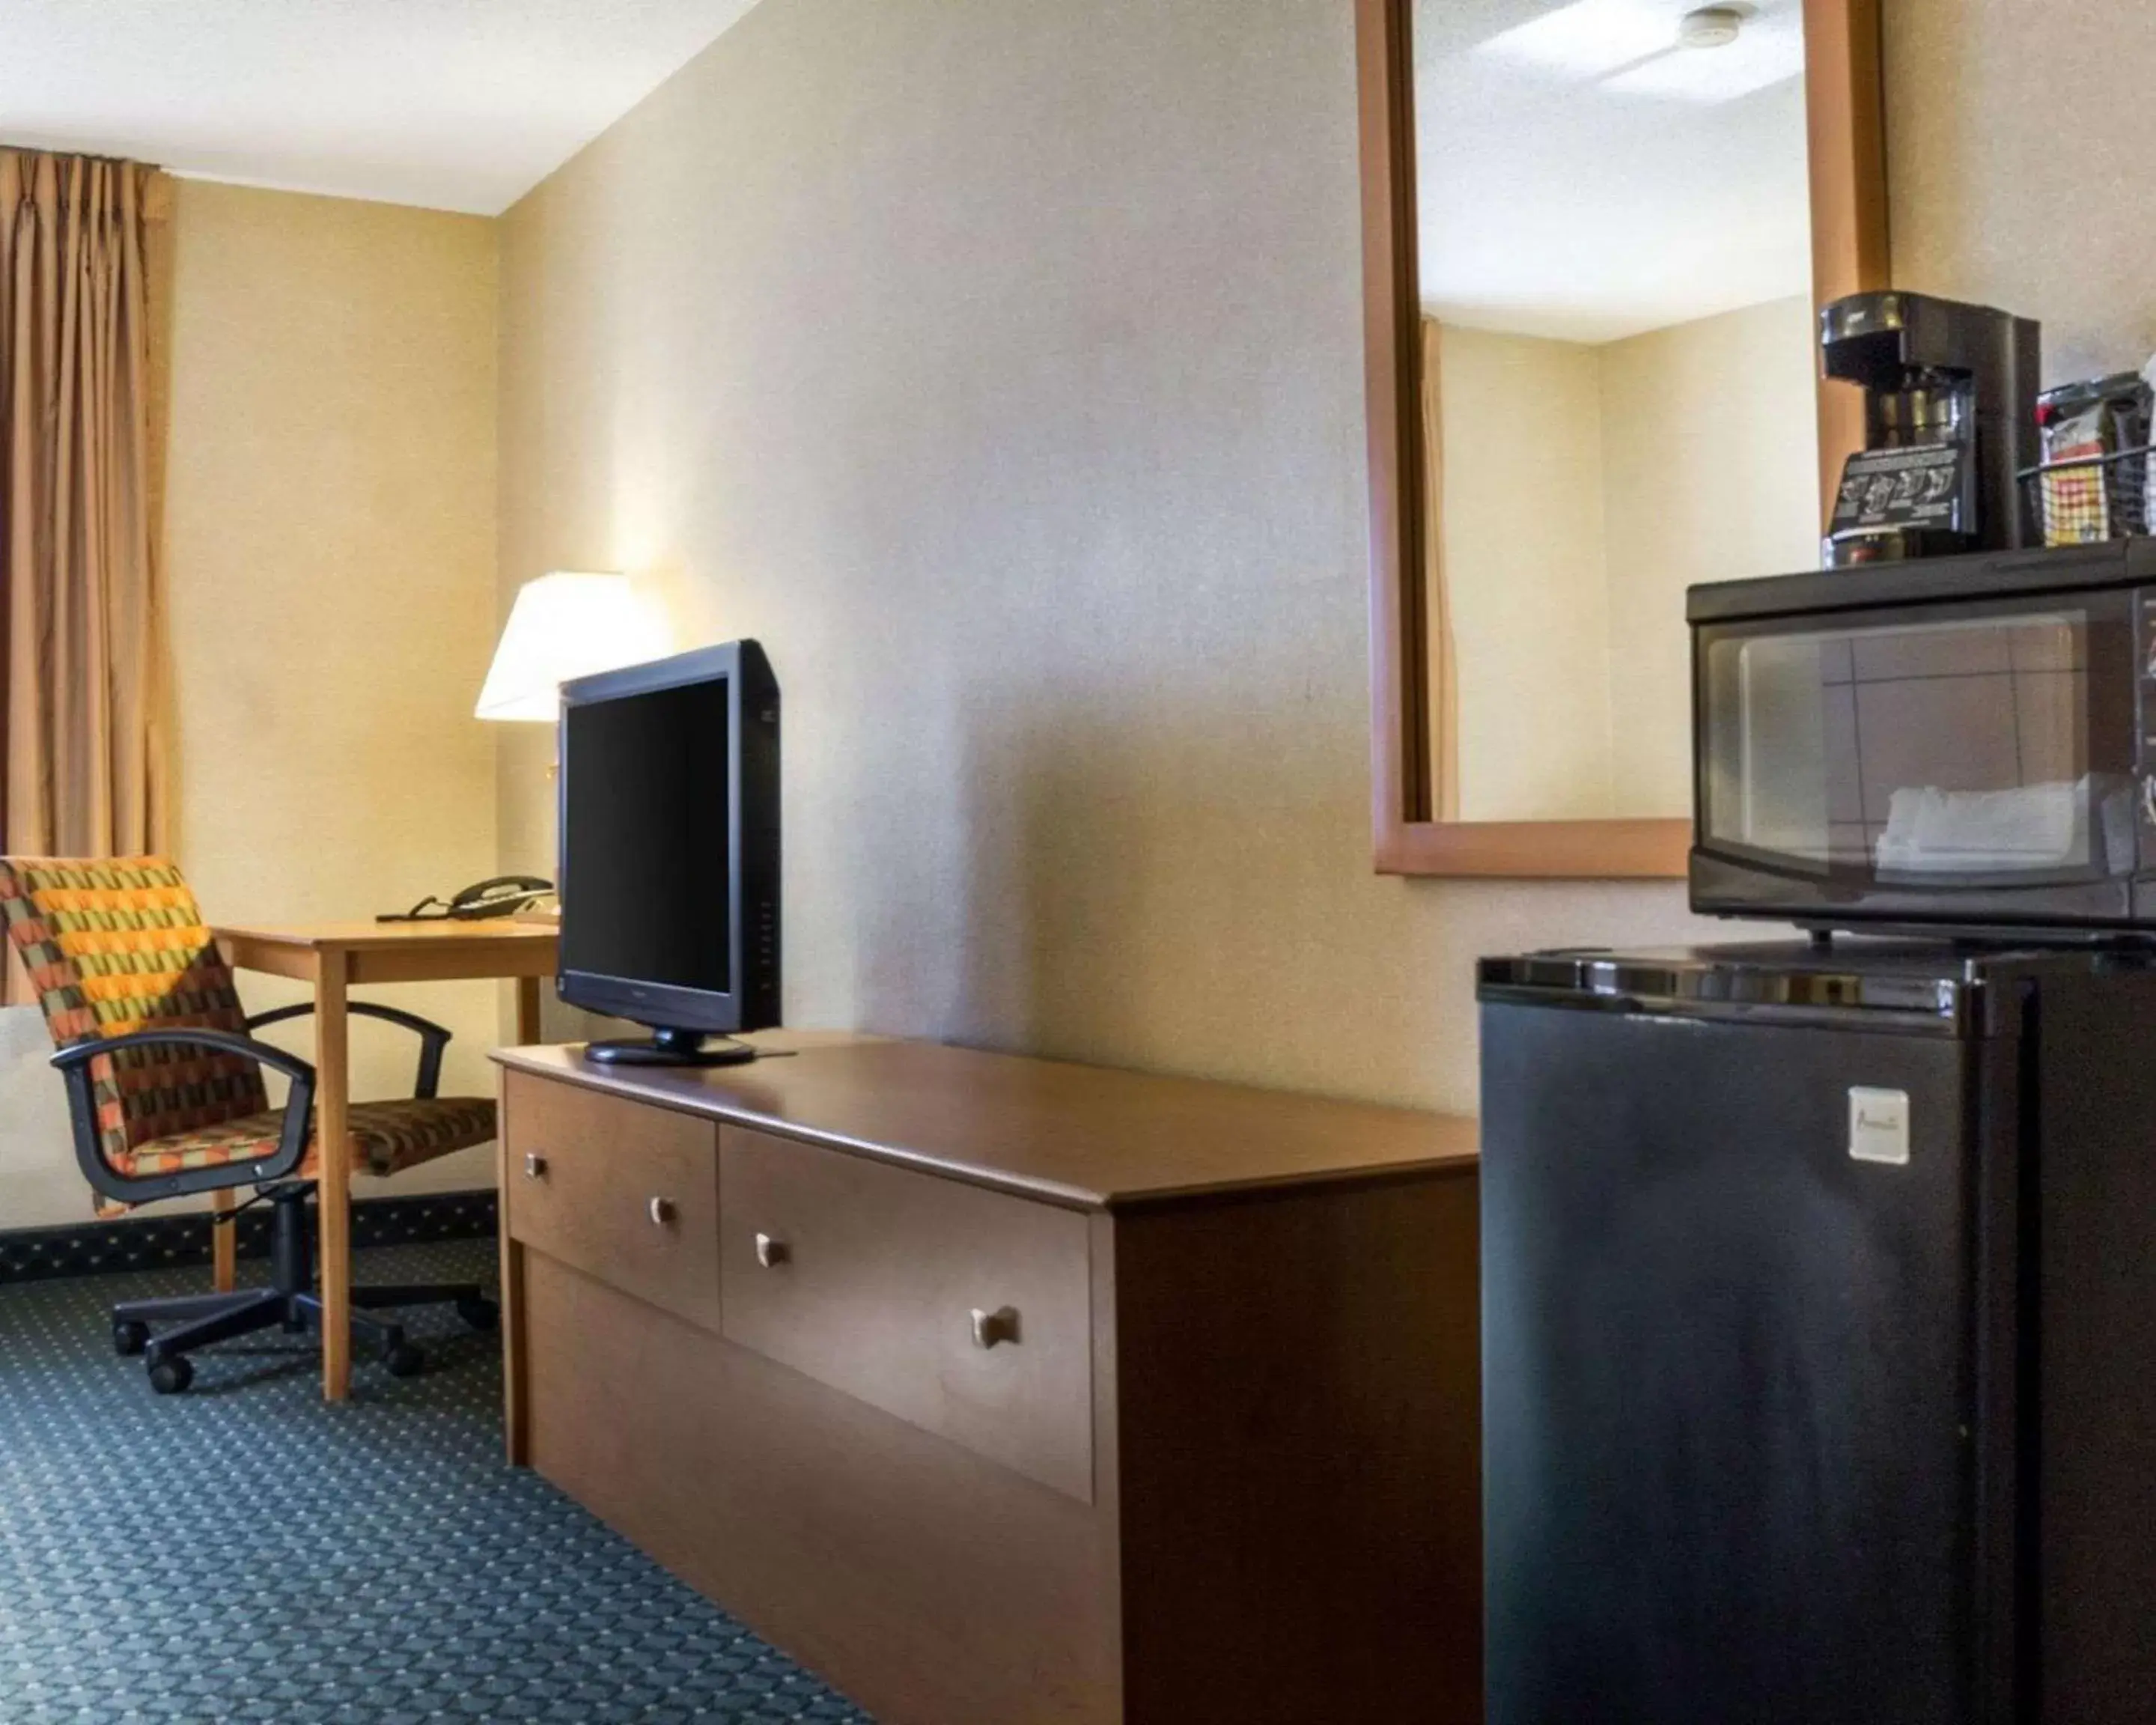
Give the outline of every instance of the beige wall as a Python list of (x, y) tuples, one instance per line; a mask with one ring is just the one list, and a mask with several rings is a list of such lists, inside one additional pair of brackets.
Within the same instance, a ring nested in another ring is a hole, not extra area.
[[(1137, 9), (1096, 0), (772, 0), (511, 214), (505, 244), (503, 575), (511, 583), (561, 563), (641, 570), (670, 589), (693, 636), (762, 635), (788, 685), (788, 1010), (802, 1022), (838, 1022), (1468, 1108), (1475, 1100), (1471, 957), (1518, 946), (1728, 932), (1685, 916), (1680, 886), (1399, 883), (1368, 875), (1365, 547), (1354, 86), (1350, 9), (1327, 0), (1188, 0)], [(2060, 129), (2069, 113), (2139, 111), (2156, 72), (2142, 0), (1898, 0), (1888, 10), (1895, 223), (1907, 285), (1995, 299), (2050, 319), (2054, 373), (2138, 360), (2156, 334), (2156, 212), (2127, 127)], [(552, 840), (529, 742), (502, 781), (507, 854), (543, 861)]]
[[(796, 1023), (840, 1024), (1467, 1109), (1476, 1097), (1471, 964), (1477, 953), (1573, 940), (1667, 940), (1691, 927), (1675, 886), (1446, 885), (1374, 878), (1369, 870), (1364, 428), (1352, 9), (1331, 0), (1189, 0), (1136, 8), (1100, 0), (771, 0), (507, 216), (504, 243), (502, 570), (506, 584), (564, 565), (644, 572), (673, 595), (689, 639), (760, 637), (786, 688), (787, 1009)], [(503, 762), (505, 860), (543, 864), (550, 848), (539, 742), (518, 740)]]
[[(178, 187), (167, 560), (181, 769), (177, 852), (210, 917), (300, 920), (366, 916), (490, 873), (495, 843), (494, 739), (469, 711), (493, 640), (495, 228), (483, 219), (184, 182)], [(0, 1226), (74, 1219), (89, 1214), (36, 1014), (0, 1014)], [(465, 1091), (490, 1089), (483, 1051), (496, 1040), (493, 987), (450, 983), (393, 991), (394, 998), (457, 1031), (447, 1083)], [(392, 1095), (409, 1081), (410, 1038), (374, 1025), (355, 1032), (356, 1081), (364, 1094)], [(467, 1153), (367, 1192), (487, 1184), (485, 1153)], [(250, 1009), (296, 997), (286, 984), (242, 978)]]
[(1818, 491), (1811, 312), (1800, 296), (1753, 306), (1597, 346), (1448, 326), (1444, 334), (1444, 542), (1456, 657), (1461, 819), (1484, 821), (1690, 814), (1690, 640), (1684, 619), (1686, 588), (1695, 583), (1810, 567), (1816, 559)]
[(1613, 716), (1611, 808), (1617, 815), (1689, 816), (1691, 809), (1690, 635), (1684, 621), (1685, 589), (1697, 583), (1788, 572), (1817, 567), (1820, 511), (1812, 311), (1802, 295), (1743, 309), (1612, 343), (1601, 349), (1609, 628), (1608, 685)]
[(2043, 321), (2047, 383), (2140, 367), (2156, 350), (2156, 191), (2144, 124), (2156, 73), (2156, 13), (2146, 0), (1890, 0), (1886, 13), (1894, 257), (1900, 286), (1999, 305)]
[(1594, 818), (1612, 814), (1610, 616), (1601, 349), (1579, 343), (1447, 326), (1440, 336), (1443, 499), (1440, 524), (1458, 684), (1456, 710), (1460, 818), (1477, 821)]

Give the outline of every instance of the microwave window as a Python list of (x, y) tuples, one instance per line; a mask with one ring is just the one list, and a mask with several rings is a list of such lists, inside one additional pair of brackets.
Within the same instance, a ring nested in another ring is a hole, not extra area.
[(1707, 751), (1703, 765), (1707, 836), (1812, 870), (1890, 876), (1992, 877), (2104, 869), (2106, 857), (2130, 858), (2133, 832), (2130, 787), (2123, 776), (2092, 771), (2089, 741), (2089, 622), (2080, 612), (2061, 612), (1814, 633), (1725, 637), (1709, 644), (1707, 665)]

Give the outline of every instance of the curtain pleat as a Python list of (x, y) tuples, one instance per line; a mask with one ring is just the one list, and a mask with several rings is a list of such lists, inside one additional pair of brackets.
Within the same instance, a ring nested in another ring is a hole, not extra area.
[[(0, 149), (0, 851), (13, 855), (134, 854), (165, 849), (169, 813), (159, 555), (160, 477), (153, 465), (153, 408), (162, 412), (162, 295), (148, 280), (152, 228), (167, 208), (163, 177), (136, 163)], [(19, 972), (10, 968), (7, 999), (24, 999)]]

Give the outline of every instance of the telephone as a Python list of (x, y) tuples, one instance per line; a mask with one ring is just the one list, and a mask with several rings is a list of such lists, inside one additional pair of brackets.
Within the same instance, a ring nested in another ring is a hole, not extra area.
[(376, 919), (381, 922), (413, 922), (436, 920), (483, 920), (511, 916), (553, 894), (552, 883), (542, 878), (519, 875), (504, 875), (479, 881), (458, 891), (446, 902), (430, 894), (404, 913), (383, 913)]

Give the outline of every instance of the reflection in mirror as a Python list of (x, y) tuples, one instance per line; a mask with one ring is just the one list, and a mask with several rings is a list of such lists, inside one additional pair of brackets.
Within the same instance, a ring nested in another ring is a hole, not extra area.
[(1816, 567), (1820, 517), (1802, 0), (1702, 8), (1669, 0), (1418, 0), (1414, 14), (1425, 434), (1435, 520), (1428, 577), (1434, 813), (1445, 821), (1529, 821), (1690, 815), (1690, 653), (1682, 597), (1691, 583)]

